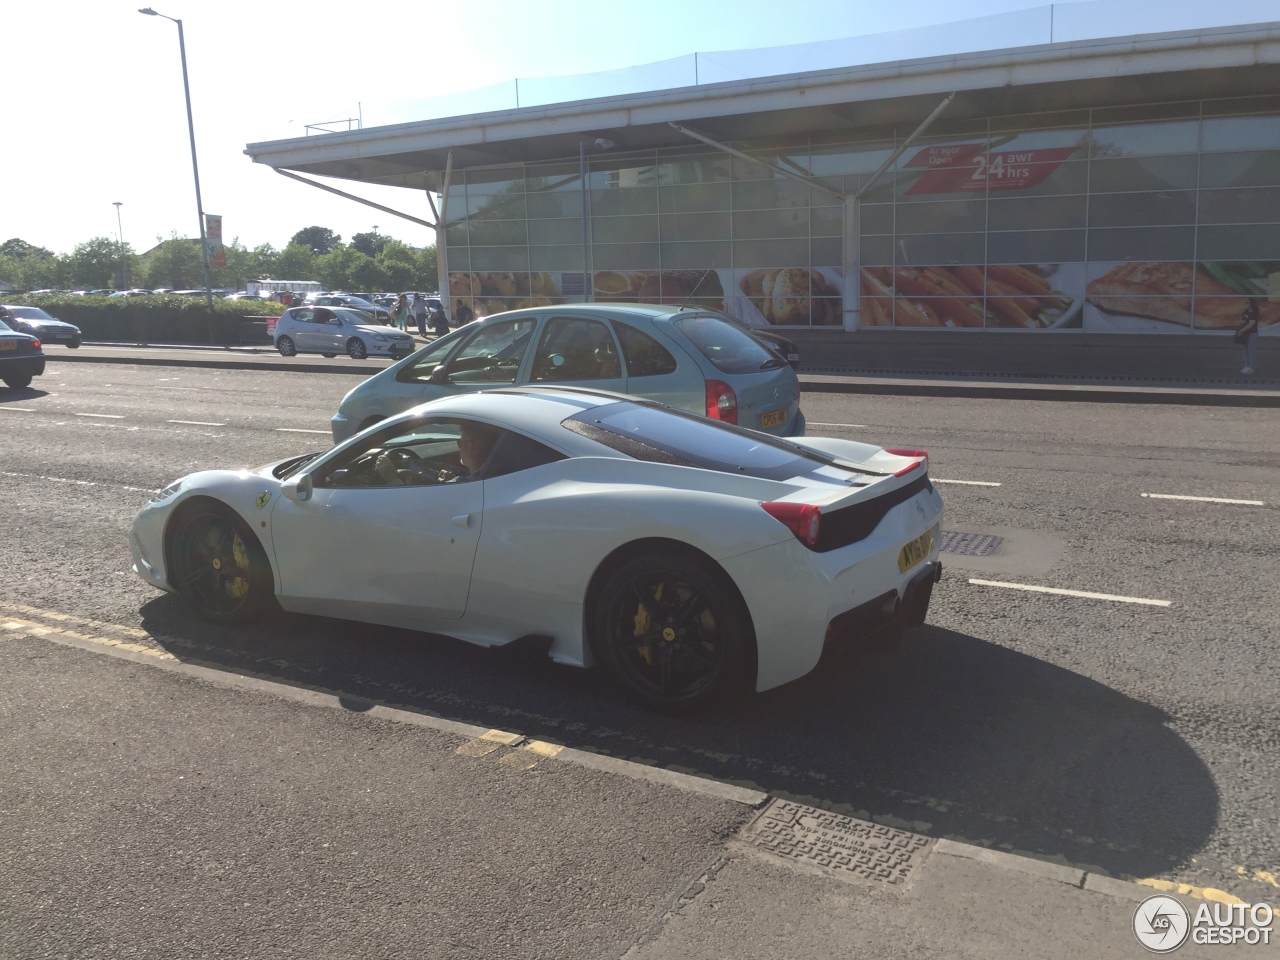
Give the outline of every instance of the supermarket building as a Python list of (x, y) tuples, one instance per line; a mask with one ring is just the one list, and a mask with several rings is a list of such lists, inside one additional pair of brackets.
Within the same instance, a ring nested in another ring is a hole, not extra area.
[(1232, 376), (1240, 371), (1231, 333), (1251, 299), (1261, 310), (1264, 355), (1280, 362), (1280, 95), (1280, 22), (1059, 43), (710, 83), (253, 144), (245, 153), (284, 174), (355, 196), (363, 183), (427, 192), (434, 217), (400, 215), (436, 228), (442, 275), (451, 299), (482, 315), (518, 307), (588, 300), (688, 301), (725, 310), (754, 326), (777, 325), (800, 344), (807, 368), (1104, 376)]

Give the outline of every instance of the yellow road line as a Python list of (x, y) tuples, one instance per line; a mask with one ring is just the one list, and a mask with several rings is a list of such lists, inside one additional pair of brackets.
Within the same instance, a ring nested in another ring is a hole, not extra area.
[(60, 622), (69, 622), (100, 629), (107, 629), (140, 639), (148, 639), (151, 635), (142, 630), (121, 625), (31, 607), (20, 604), (0, 601), (0, 610), (10, 611), (21, 616), (32, 617)]
[(117, 640), (107, 637), (84, 634), (71, 630), (53, 627), (33, 622), (15, 619), (0, 621), (0, 630), (16, 632), (37, 637), (43, 637), (51, 634), (144, 654), (163, 660), (176, 660), (174, 656), (163, 650), (154, 647)]
[(1163, 892), (1174, 893), (1208, 901), (1226, 904), (1241, 904), (1247, 902), (1240, 898), (1219, 889), (1207, 887), (1198, 887), (1186, 884), (1150, 878), (1136, 880), (1137, 884), (1149, 887)]

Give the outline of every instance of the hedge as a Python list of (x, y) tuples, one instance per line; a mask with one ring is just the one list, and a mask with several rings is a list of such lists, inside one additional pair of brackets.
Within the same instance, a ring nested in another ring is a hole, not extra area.
[(248, 317), (279, 316), (285, 308), (282, 304), (266, 301), (213, 299), (213, 314), (208, 311), (204, 297), (187, 295), (147, 295), (128, 297), (82, 296), (64, 294), (0, 295), (5, 303), (40, 307), (53, 316), (79, 327), (85, 341), (136, 343), (180, 343), (234, 345), (242, 342), (242, 324)]

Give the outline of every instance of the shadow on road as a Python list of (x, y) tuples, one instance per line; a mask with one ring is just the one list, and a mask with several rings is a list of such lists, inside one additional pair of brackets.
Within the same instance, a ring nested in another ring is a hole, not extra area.
[(1072, 863), (1122, 877), (1154, 876), (1186, 862), (1204, 843), (1217, 821), (1218, 797), (1210, 773), (1193, 751), (1165, 725), (1163, 713), (1090, 679), (983, 639), (929, 626), (912, 632), (898, 650), (873, 653), (704, 717), (677, 719), (651, 715), (621, 700), (599, 672), (504, 658), (456, 640), (338, 620), (283, 614), (249, 628), (220, 628), (200, 620), (167, 594), (143, 606), (143, 627), (178, 658), (341, 693), (346, 708), (360, 710), (371, 700), (759, 789), (843, 813), (915, 830)]

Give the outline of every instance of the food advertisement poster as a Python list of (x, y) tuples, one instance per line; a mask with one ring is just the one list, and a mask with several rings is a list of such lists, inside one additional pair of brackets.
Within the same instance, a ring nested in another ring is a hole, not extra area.
[(1280, 262), (1163, 262), (1089, 263), (1086, 293), (1085, 329), (1091, 332), (1152, 333), (1231, 332), (1240, 325), (1243, 311), (1252, 299), (1259, 304), (1259, 333), (1265, 336), (1280, 335)]
[(1036, 330), (1080, 328), (1082, 321), (1083, 263), (1052, 264), (866, 267), (861, 270), (861, 322), (864, 327), (932, 327), (936, 328)]

